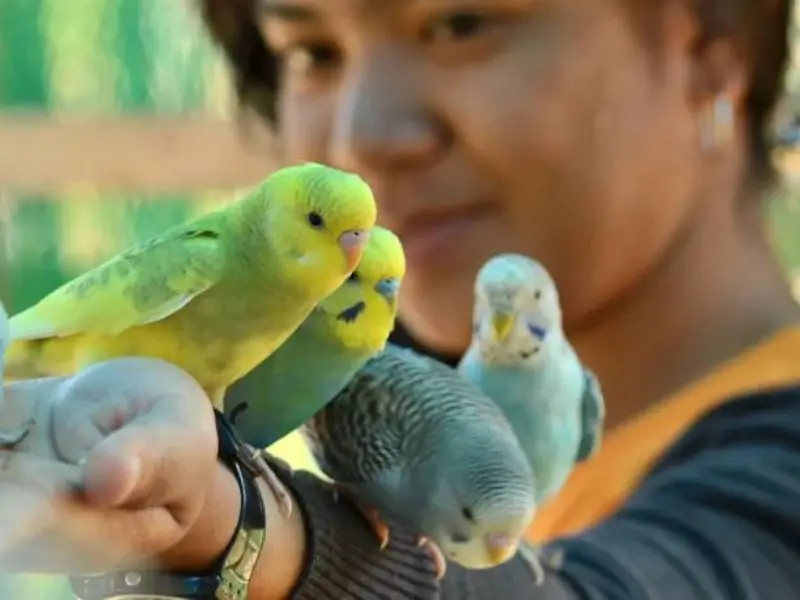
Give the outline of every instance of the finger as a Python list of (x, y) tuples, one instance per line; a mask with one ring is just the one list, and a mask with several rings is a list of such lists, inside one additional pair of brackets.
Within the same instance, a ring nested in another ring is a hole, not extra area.
[(99, 506), (114, 507), (133, 507), (165, 505), (178, 500), (187, 490), (204, 488), (200, 483), (207, 479), (207, 472), (216, 462), (215, 436), (209, 435), (188, 435), (167, 424), (134, 421), (102, 441), (88, 456), (85, 466), (84, 485), (87, 498)]
[(55, 502), (49, 527), (43, 529), (39, 535), (25, 536), (15, 546), (3, 545), (5, 552), (0, 552), (0, 571), (13, 572), (46, 572), (63, 573), (103, 572), (136, 565), (139, 569), (149, 558), (152, 568), (160, 567), (151, 559), (176, 544), (185, 533), (185, 529), (177, 524), (166, 508), (158, 507), (136, 511), (111, 509), (107, 511), (87, 506), (85, 502)]
[(74, 466), (67, 465), (29, 454), (0, 452), (0, 537), (0, 555), (12, 550), (28, 539), (39, 534), (53, 524), (55, 511), (54, 506), (60, 501), (73, 495), (72, 491), (81, 479), (81, 470)]
[(106, 362), (89, 368), (60, 385), (54, 409), (54, 419), (57, 424), (54, 443), (66, 459), (76, 462), (87, 455), (95, 446), (112, 433), (134, 420), (142, 424), (149, 422), (167, 424), (188, 432), (206, 433), (213, 424), (213, 417), (207, 397), (195, 380), (179, 368), (160, 360), (141, 358), (125, 358)]
[(30, 434), (23, 438), (15, 448), (22, 451), (31, 451), (42, 456), (53, 457), (51, 443), (49, 438), (48, 427), (51, 412), (49, 406), (52, 396), (62, 379), (56, 378), (37, 379), (13, 382), (4, 385), (5, 391), (5, 396), (0, 413), (0, 432), (7, 433), (29, 430)]
[(113, 388), (107, 389), (77, 385), (72, 381), (63, 385), (54, 402), (52, 425), (52, 445), (57, 456), (65, 462), (77, 463), (86, 457), (90, 451), (111, 433), (136, 416), (136, 404), (130, 397)]
[[(191, 378), (188, 385), (185, 380), (161, 387), (162, 392), (156, 400), (145, 404), (140, 401), (134, 402), (133, 416), (117, 414), (114, 418), (127, 421), (100, 441), (87, 457), (85, 476), (87, 499), (106, 507), (135, 506), (144, 501), (151, 506), (174, 500), (188, 488), (198, 488), (198, 479), (202, 481), (209, 466), (215, 464), (217, 447), (213, 415), (208, 398)], [(100, 417), (101, 426), (119, 426)], [(129, 399), (136, 399), (131, 393), (123, 389)]]

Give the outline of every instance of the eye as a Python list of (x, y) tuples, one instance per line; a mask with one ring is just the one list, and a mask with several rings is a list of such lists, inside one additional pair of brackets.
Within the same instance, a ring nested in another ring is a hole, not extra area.
[(313, 211), (308, 213), (307, 218), (308, 223), (315, 229), (321, 229), (324, 225), (324, 220), (322, 216), (317, 212)]
[(477, 11), (459, 11), (444, 15), (434, 20), (424, 31), (423, 37), (426, 42), (446, 42), (461, 41), (473, 38), (481, 34), (493, 23), (488, 14)]
[(540, 290), (536, 290), (533, 296), (535, 300), (537, 300), (541, 299), (542, 293)]
[(474, 515), (472, 511), (469, 507), (465, 507), (463, 508), (462, 509), (462, 516), (466, 519), (470, 521), (474, 521)]
[(339, 62), (339, 51), (334, 45), (326, 43), (295, 43), (278, 53), (288, 73), (299, 75), (307, 75), (327, 71)]

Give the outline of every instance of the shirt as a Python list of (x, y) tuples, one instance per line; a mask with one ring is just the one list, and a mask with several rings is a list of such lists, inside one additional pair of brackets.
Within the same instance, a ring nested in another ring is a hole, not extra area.
[(358, 512), (344, 501), (335, 502), (328, 485), (310, 474), (279, 472), (298, 499), (306, 521), (308, 537), (308, 565), (292, 597), (303, 600), (441, 598), (447, 600), (519, 599), (546, 600), (707, 600), (794, 600), (800, 585), (800, 328), (783, 331), (633, 420), (610, 435), (597, 455), (578, 469), (565, 488), (534, 524), (533, 535), (549, 540), (542, 556), (563, 550), (563, 565), (549, 572), (543, 585), (537, 588), (527, 567), (518, 557), (495, 569), (470, 571), (451, 564), (443, 581), (437, 583), (430, 558), (410, 532), (393, 530), (389, 548), (380, 552), (375, 536)]

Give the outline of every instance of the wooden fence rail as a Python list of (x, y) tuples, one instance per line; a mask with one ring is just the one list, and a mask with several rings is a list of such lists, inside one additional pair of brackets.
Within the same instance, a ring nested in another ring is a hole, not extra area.
[(261, 180), (276, 165), (272, 159), (271, 139), (263, 130), (249, 137), (232, 122), (200, 116), (173, 117), (157, 116), (131, 116), (100, 118), (56, 117), (51, 115), (31, 114), (16, 115), (0, 111), (0, 188), (11, 188), (44, 193), (82, 185), (117, 191), (134, 191), (144, 193), (205, 191), (249, 186)]
[[(41, 113), (16, 113), (0, 111), (0, 188), (21, 190), (34, 193), (46, 193), (83, 185), (97, 189), (143, 193), (204, 191), (245, 187), (256, 183), (275, 167), (273, 142), (265, 130), (248, 137), (232, 122), (201, 116), (166, 116), (150, 115), (110, 117), (70, 117)], [(782, 151), (775, 154), (777, 163), (789, 179), (800, 179), (800, 151)]]

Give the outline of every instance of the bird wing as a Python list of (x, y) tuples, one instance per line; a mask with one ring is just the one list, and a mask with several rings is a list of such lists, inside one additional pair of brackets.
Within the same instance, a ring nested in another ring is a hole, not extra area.
[(401, 442), (398, 438), (397, 422), (393, 417), (391, 392), (383, 387), (382, 382), (377, 380), (368, 371), (361, 371), (354, 379), (327, 407), (315, 415), (303, 429), (310, 448), (322, 470), (334, 480), (344, 483), (359, 484), (375, 480), (384, 471), (395, 468), (399, 459)]
[(177, 228), (120, 254), (94, 269), (83, 274), (54, 291), (32, 307), (10, 319), (11, 339), (22, 340), (63, 337), (80, 333), (97, 333), (115, 335), (129, 328), (162, 320), (187, 305), (191, 300), (210, 288), (220, 279), (225, 263), (219, 231), (212, 227)]
[(576, 459), (577, 463), (592, 457), (600, 447), (606, 412), (603, 395), (598, 381), (594, 374), (588, 369), (584, 369), (585, 381), (584, 391), (581, 404), (581, 413), (582, 433)]

